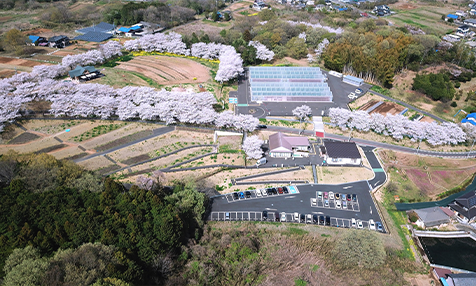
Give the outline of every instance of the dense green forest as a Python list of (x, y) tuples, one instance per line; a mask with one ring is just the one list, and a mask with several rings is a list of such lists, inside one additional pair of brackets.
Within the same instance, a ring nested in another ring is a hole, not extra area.
[[(199, 239), (202, 233), (203, 219), (208, 203), (207, 197), (202, 193), (197, 192), (193, 185), (177, 183), (171, 188), (164, 188), (158, 184), (151, 190), (143, 190), (134, 185), (128, 191), (120, 184), (110, 179), (102, 182), (100, 178), (69, 161), (60, 161), (47, 154), (33, 155), (21, 155), (10, 153), (0, 158), (0, 262), (1, 276), (12, 285), (38, 285), (38, 281), (43, 285), (91, 285), (87, 283), (74, 283), (81, 277), (89, 277), (87, 281), (102, 283), (103, 278), (118, 279), (126, 282), (159, 283), (169, 275), (175, 265), (170, 261), (180, 261), (181, 247), (192, 241)], [(29, 246), (33, 249), (23, 249), (30, 254), (16, 254), (26, 259), (26, 264), (11, 257), (7, 259), (17, 248), (24, 248)], [(79, 265), (88, 263), (77, 257), (81, 252), (90, 253), (83, 258), (98, 262), (87, 266), (88, 270)], [(25, 274), (35, 283), (26, 283)], [(77, 266), (73, 270), (69, 265), (72, 263)], [(84, 243), (101, 243), (87, 246)], [(38, 271), (26, 271), (33, 267)]]

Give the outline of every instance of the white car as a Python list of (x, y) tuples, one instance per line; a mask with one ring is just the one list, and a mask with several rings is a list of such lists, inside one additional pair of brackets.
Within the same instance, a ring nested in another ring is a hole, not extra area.
[(363, 229), (363, 225), (362, 221), (359, 220), (357, 223), (357, 227), (360, 229)]
[(294, 214), (294, 220), (298, 222), (299, 222), (299, 214), (300, 213), (296, 212)]
[(317, 206), (317, 199), (315, 198), (311, 198), (311, 205), (313, 206)]
[(376, 228), (375, 223), (373, 219), (370, 219), (369, 222), (369, 229), (372, 230), (376, 230)]
[(341, 207), (341, 201), (339, 200), (337, 200), (335, 206), (336, 208), (340, 209)]
[(286, 222), (286, 214), (287, 213), (283, 212), (281, 214), (281, 222)]
[(362, 89), (358, 88), (355, 90), (356, 95), (357, 94), (360, 94), (364, 91)]
[(351, 223), (352, 228), (356, 228), (356, 222), (355, 218), (352, 218)]
[(325, 200), (324, 205), (325, 207), (329, 207), (329, 200)]
[(352, 92), (347, 96), (351, 99), (356, 98), (357, 97), (355, 93), (353, 92)]
[(263, 196), (267, 196), (267, 193), (265, 189), (260, 189), (261, 192)]
[(312, 215), (311, 214), (307, 214), (306, 218), (306, 222), (307, 224), (311, 224), (312, 222)]
[(262, 195), (261, 191), (262, 190), (258, 189), (254, 192), (256, 192), (256, 196), (259, 197), (263, 196)]
[(334, 193), (333, 192), (329, 192), (329, 199), (332, 200), (334, 199)]

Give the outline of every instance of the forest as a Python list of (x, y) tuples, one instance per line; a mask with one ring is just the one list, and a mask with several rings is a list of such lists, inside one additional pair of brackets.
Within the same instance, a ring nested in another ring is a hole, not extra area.
[(162, 187), (159, 181), (151, 190), (143, 190), (133, 185), (128, 191), (123, 185), (108, 178), (103, 181), (99, 176), (83, 169), (70, 161), (60, 161), (47, 154), (26, 154), (9, 153), (0, 158), (0, 272), (7, 285), (89, 285), (96, 282), (103, 283), (103, 279), (139, 283), (159, 283), (166, 278), (174, 268), (174, 263), (180, 263), (181, 249), (191, 241), (199, 240), (202, 234), (205, 213), (208, 205), (207, 195), (197, 192), (193, 184), (178, 182), (170, 187)]

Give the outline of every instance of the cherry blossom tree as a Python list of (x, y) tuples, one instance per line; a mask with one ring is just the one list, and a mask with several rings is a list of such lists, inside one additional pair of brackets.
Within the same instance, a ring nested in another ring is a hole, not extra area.
[(315, 49), (316, 57), (319, 58), (325, 50), (329, 44), (330, 43), (328, 39), (326, 38), (324, 38), (320, 44), (319, 42), (317, 49)]
[(257, 41), (250, 41), (248, 46), (252, 46), (257, 49), (256, 54), (256, 58), (262, 60), (269, 61), (273, 60), (274, 56), (275, 55), (273, 51), (269, 50), (266, 46)]
[(156, 34), (146, 35), (137, 39), (126, 41), (124, 44), (124, 48), (129, 51), (134, 51), (143, 50), (147, 52), (165, 52), (177, 54), (182, 55), (190, 55), (190, 51), (182, 40), (182, 36), (179, 34), (174, 32), (170, 32), (169, 34), (158, 33)]
[(203, 43), (202, 42), (198, 43), (192, 44), (191, 49), (191, 56), (200, 58), (209, 59), (218, 59), (220, 52), (224, 45), (223, 45), (219, 43)]
[(297, 117), (299, 120), (301, 126), (302, 121), (307, 117), (311, 116), (312, 114), (312, 110), (309, 106), (305, 105), (304, 105), (296, 107), (293, 111), (292, 110), (293, 115)]
[(100, 46), (100, 50), (104, 58), (107, 59), (117, 56), (122, 56), (122, 52), (121, 51), (123, 47), (118, 41), (111, 40), (104, 44)]
[(305, 42), (306, 40), (306, 34), (307, 33), (303, 32), (299, 34), (298, 37), (299, 38), (304, 40)]
[(243, 68), (243, 61), (240, 56), (232, 46), (224, 46), (220, 52), (219, 58), (220, 62), (218, 70), (216, 74), (215, 80), (222, 83), (230, 80), (237, 77), (238, 75), (243, 73), (244, 69)]
[(92, 50), (85, 53), (74, 55), (69, 55), (65, 56), (62, 60), (62, 65), (69, 68), (73, 69), (78, 65), (84, 66), (89, 65), (94, 65), (98, 63), (103, 63), (105, 58), (104, 59), (103, 53), (97, 50)]
[(264, 141), (259, 139), (260, 138), (256, 135), (252, 135), (254, 136), (248, 136), (244, 141), (242, 146), (242, 150), (246, 153), (247, 159), (259, 159), (263, 156), (263, 151), (261, 147), (263, 145)]

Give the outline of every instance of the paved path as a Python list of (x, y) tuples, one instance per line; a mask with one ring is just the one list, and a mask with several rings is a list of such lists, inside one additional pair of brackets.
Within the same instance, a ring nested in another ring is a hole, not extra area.
[(414, 106), (397, 99), (390, 97), (374, 91), (370, 90), (369, 91), (369, 92), (382, 97), (386, 99), (397, 103), (406, 107), (410, 109), (412, 109), (418, 112), (434, 119), (437, 121), (442, 122), (443, 122), (447, 121), (435, 115), (429, 113), (418, 108)]
[(100, 152), (95, 153), (75, 160), (72, 160), (76, 163), (84, 161), (95, 157), (104, 155), (127, 147), (138, 143), (158, 136), (168, 133), (175, 130), (175, 126), (166, 126), (168, 127), (156, 128), (158, 129), (153, 129), (153, 134), (133, 141), (119, 146), (114, 147), (110, 149)]

